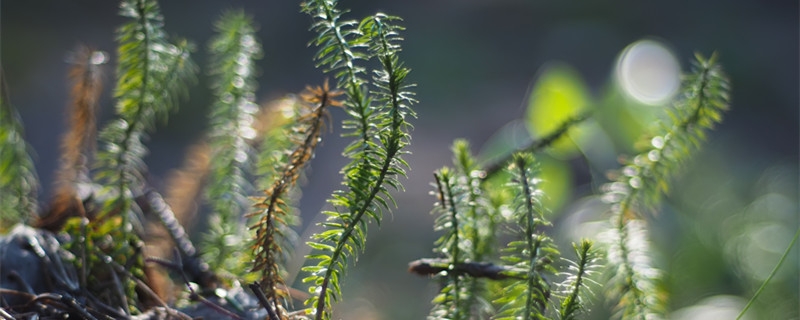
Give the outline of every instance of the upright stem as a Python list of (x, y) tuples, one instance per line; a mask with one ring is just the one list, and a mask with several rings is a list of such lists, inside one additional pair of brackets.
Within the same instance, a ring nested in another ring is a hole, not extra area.
[(786, 259), (794, 246), (797, 240), (800, 235), (800, 227), (798, 229), (789, 245), (779, 260), (777, 264), (770, 273), (768, 277), (764, 281), (754, 295), (748, 302), (744, 308), (736, 318), (736, 320), (741, 319), (746, 312), (752, 305), (768, 284), (775, 275)]
[[(450, 204), (450, 221), (452, 224), (453, 238), (450, 250), (452, 259), (451, 260), (450, 271), (460, 262), (459, 257), (460, 253), (459, 248), (459, 227), (457, 213), (457, 208), (456, 208), (449, 177), (444, 179), (445, 188)], [(460, 289), (459, 276), (456, 272), (448, 272), (449, 275), (453, 284), (453, 310), (452, 319), (460, 319), (460, 312), (459, 308), (460, 296)]]
[[(125, 170), (126, 156), (134, 133), (137, 129), (140, 120), (145, 108), (145, 104), (149, 82), (150, 48), (150, 36), (147, 17), (146, 17), (144, 0), (138, 0), (137, 7), (139, 18), (139, 23), (142, 31), (144, 52), (142, 71), (143, 72), (140, 89), (138, 107), (133, 117), (125, 120), (127, 126), (121, 143), (120, 144), (121, 151), (117, 153), (117, 165), (121, 168), (118, 171), (118, 177), (119, 181), (118, 186), (118, 198), (116, 208), (122, 217), (122, 224), (125, 229), (129, 224), (128, 210), (130, 205), (130, 201), (127, 197), (127, 192), (129, 188)], [(121, 205), (118, 201), (122, 201)]]
[(528, 258), (529, 268), (527, 276), (527, 288), (525, 314), (525, 319), (528, 319), (533, 311), (534, 305), (534, 290), (536, 285), (536, 263), (539, 246), (541, 242), (538, 238), (533, 235), (536, 228), (534, 205), (534, 201), (528, 175), (527, 168), (528, 164), (524, 161), (520, 160), (517, 164), (520, 174), (520, 178), (525, 199), (526, 221), (525, 232), (525, 236), (527, 244)]
[[(366, 212), (372, 201), (377, 195), (388, 171), (391, 161), (395, 155), (397, 150), (389, 150), (387, 157), (380, 172), (377, 180), (369, 195), (347, 226), (338, 243), (330, 259), (331, 263), (336, 263), (343, 252), (345, 246), (362, 217)], [(327, 295), (327, 288), (334, 269), (334, 265), (329, 265), (324, 277), (317, 305), (315, 320), (321, 320), (325, 305), (325, 298)]]

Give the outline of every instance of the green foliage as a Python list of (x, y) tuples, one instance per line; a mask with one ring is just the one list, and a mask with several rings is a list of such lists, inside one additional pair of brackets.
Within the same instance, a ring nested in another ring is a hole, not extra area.
[(215, 24), (216, 36), (210, 41), (209, 48), (211, 55), (209, 70), (213, 79), (212, 87), (215, 98), (209, 116), (211, 129), (209, 140), (211, 150), (208, 182), (206, 186), (206, 197), (212, 212), (209, 223), (210, 229), (204, 240), (204, 257), (214, 271), (241, 275), (246, 269), (245, 263), (250, 260), (246, 252), (240, 249), (246, 243), (244, 216), (250, 206), (247, 196), (251, 194), (252, 187), (248, 180), (249, 164), (252, 159), (251, 141), (256, 135), (253, 125), (254, 115), (258, 109), (254, 102), (256, 85), (255, 76), (255, 60), (261, 56), (261, 46), (256, 39), (252, 19), (241, 11), (224, 12)]
[[(498, 209), (491, 206), (491, 202), (486, 197), (487, 192), (481, 187), (485, 173), (481, 170), (470, 151), (470, 145), (467, 140), (457, 139), (451, 149), (454, 155), (453, 162), (456, 174), (455, 182), (458, 189), (463, 191), (459, 203), (463, 205), (463, 238), (466, 245), (464, 252), (465, 260), (476, 261), (484, 261), (496, 255), (496, 227), (499, 214)], [(488, 290), (484, 279), (470, 277), (465, 279), (466, 287), (464, 294), (465, 305), (469, 307), (469, 313), (481, 315), (492, 313), (491, 304), (487, 301)]]
[[(503, 178), (508, 183), (498, 186), (495, 181), (485, 183), (480, 179), (484, 174), (469, 155), (469, 143), (458, 139), (453, 145), (455, 170), (445, 167), (434, 174), (438, 202), (433, 212), (440, 213), (435, 222), (435, 230), (445, 232), (435, 243), (437, 251), (444, 259), (423, 259), (411, 264), (415, 273), (431, 274), (435, 271), (443, 283), (440, 292), (433, 301), (434, 307), (428, 319), (482, 319), (493, 314), (493, 319), (549, 319), (548, 314), (552, 313), (560, 319), (572, 319), (585, 312), (589, 303), (587, 283), (594, 283), (591, 279), (598, 265), (598, 256), (591, 241), (586, 240), (574, 245), (578, 260), (574, 262), (564, 259), (568, 266), (564, 272), (558, 272), (560, 267), (554, 263), (560, 255), (551, 238), (543, 232), (550, 225), (544, 215), (542, 181), (538, 176), (538, 165), (529, 153), (518, 153), (513, 156), (508, 172)], [(503, 265), (495, 265), (485, 260), (493, 259), (497, 220), (501, 211), (508, 211), (508, 223), (513, 239), (504, 250)], [(491, 293), (495, 298), (494, 303), (500, 307), (496, 313), (484, 299)], [(563, 278), (554, 291), (549, 279), (553, 277)], [(489, 279), (499, 282), (487, 283)]]
[(141, 252), (143, 244), (134, 233), (120, 228), (123, 223), (121, 216), (114, 216), (101, 221), (92, 222), (80, 217), (68, 219), (62, 230), (71, 236), (72, 241), (65, 243), (64, 248), (72, 252), (75, 259), (73, 263), (80, 272), (80, 278), (82, 287), (96, 295), (104, 304), (123, 310), (126, 314), (137, 313), (144, 310), (141, 297), (135, 291), (136, 285), (135, 280), (125, 274), (121, 274), (114, 268), (114, 264), (126, 266), (132, 276), (140, 279), (144, 278), (143, 263)]
[[(329, 218), (322, 224), (326, 230), (313, 236), (314, 241), (308, 243), (311, 247), (322, 252), (308, 257), (318, 261), (317, 266), (307, 266), (303, 270), (312, 273), (303, 281), (315, 283), (309, 290), (314, 296), (305, 302), (312, 306), (315, 319), (327, 319), (331, 304), (340, 294), (339, 279), (344, 270), (349, 258), (355, 258), (358, 250), (364, 250), (368, 219), (380, 223), (383, 212), (393, 200), (387, 188), (402, 189), (397, 177), (405, 175), (404, 168), (408, 165), (398, 157), (404, 153), (403, 149), (408, 143), (408, 124), (404, 118), (415, 115), (409, 107), (413, 102), (405, 78), (409, 71), (399, 60), (398, 32), (401, 28), (392, 24), (397, 18), (379, 14), (365, 18), (359, 25), (354, 21), (341, 21), (342, 12), (336, 9), (336, 1), (320, 0), (304, 3), (301, 8), (315, 19), (311, 29), (317, 33), (316, 39), (311, 42), (319, 47), (316, 57), (318, 64), (336, 76), (338, 85), (348, 95), (343, 104), (350, 119), (343, 121), (343, 127), (348, 131), (343, 135), (355, 138), (345, 149), (345, 155), (352, 161), (342, 170), (347, 190), (336, 191), (330, 201), (336, 210), (325, 212)], [(366, 69), (358, 64), (359, 60), (368, 60), (375, 57), (381, 66), (374, 71), (371, 91), (363, 75)]]
[(591, 284), (596, 284), (592, 278), (599, 266), (600, 254), (594, 247), (594, 243), (585, 239), (579, 244), (572, 244), (577, 257), (577, 261), (573, 261), (567, 260), (569, 272), (565, 273), (566, 277), (564, 281), (559, 284), (559, 294), (562, 298), (560, 306), (558, 310), (558, 318), (564, 320), (580, 319), (579, 317), (587, 312), (586, 306), (590, 298), (591, 292), (589, 286)]
[[(434, 251), (440, 253), (449, 263), (448, 269), (453, 270), (456, 265), (466, 260), (460, 247), (464, 242), (462, 238), (465, 227), (458, 223), (464, 215), (462, 198), (465, 190), (456, 185), (456, 176), (450, 168), (445, 167), (434, 173), (439, 202), (433, 211), (440, 214), (436, 219), (434, 225), (434, 230), (445, 232), (435, 243), (436, 247)], [(469, 306), (465, 296), (464, 277), (454, 272), (447, 272), (443, 287), (433, 301), (435, 305), (428, 319), (467, 319)]]
[[(543, 137), (549, 133), (557, 132), (561, 128), (569, 127), (569, 123), (580, 120), (590, 107), (591, 97), (585, 85), (577, 72), (567, 65), (557, 64), (545, 67), (535, 84), (528, 101), (527, 119), (526, 123), (533, 137), (538, 138)], [(561, 139), (553, 142), (550, 152), (562, 158), (572, 157), (578, 150), (574, 142), (569, 139)], [(567, 135), (577, 137), (581, 129), (576, 129)]]
[(495, 252), (494, 245), (494, 226), (496, 222), (496, 215), (490, 208), (489, 202), (485, 197), (485, 193), (480, 186), (485, 175), (476, 162), (470, 151), (470, 145), (467, 140), (457, 139), (451, 149), (454, 155), (453, 164), (455, 166), (457, 175), (456, 182), (464, 192), (464, 202), (466, 206), (465, 221), (465, 237), (471, 245), (468, 251), (468, 258), (477, 261), (481, 261), (485, 258), (492, 256)]
[(553, 259), (560, 254), (555, 248), (552, 239), (542, 233), (540, 228), (549, 224), (544, 217), (544, 209), (541, 202), (542, 193), (539, 189), (540, 180), (537, 176), (537, 168), (532, 155), (528, 154), (516, 154), (509, 169), (512, 175), (510, 187), (514, 189), (516, 196), (512, 218), (515, 223), (515, 240), (511, 241), (504, 251), (508, 253), (503, 258), (510, 266), (525, 273), (524, 279), (516, 281), (508, 287), (508, 291), (520, 295), (510, 294), (504, 294), (495, 302), (504, 304), (497, 319), (544, 319), (548, 306), (551, 293), (551, 285), (544, 279), (544, 273), (556, 274), (556, 270), (552, 264)]
[(620, 317), (646, 319), (659, 317), (664, 308), (662, 294), (657, 291), (659, 273), (650, 262), (646, 225), (641, 212), (656, 207), (662, 193), (668, 192), (670, 179), (690, 157), (705, 137), (707, 131), (720, 121), (722, 113), (728, 108), (728, 83), (716, 61), (716, 54), (707, 60), (698, 54), (694, 70), (686, 79), (682, 96), (670, 112), (670, 125), (662, 124), (659, 134), (650, 139), (650, 147), (626, 163), (616, 181), (605, 186), (605, 199), (613, 204), (611, 222), (613, 226), (608, 254), (608, 262), (611, 269), (613, 289), (608, 291), (612, 297), (619, 300), (618, 309)]
[(0, 233), (10, 230), (16, 223), (25, 222), (36, 213), (37, 207), (36, 195), (38, 188), (38, 180), (34, 166), (28, 152), (29, 148), (24, 139), (24, 131), (19, 116), (9, 103), (5, 88), (5, 80), (0, 73), (0, 84), (2, 92), (0, 94)]
[[(212, 215), (202, 249), (213, 270), (232, 279), (261, 282), (252, 286), (271, 320), (304, 318), (331, 319), (333, 303), (341, 297), (341, 277), (365, 249), (369, 222), (380, 224), (385, 210), (397, 205), (389, 192), (403, 189), (399, 179), (409, 167), (402, 157), (410, 140), (408, 117), (416, 117), (410, 106), (416, 102), (406, 78), (410, 71), (400, 59), (400, 18), (378, 13), (358, 21), (345, 20), (336, 0), (310, 0), (302, 4), (302, 11), (312, 16), (316, 65), (336, 78), (336, 86), (309, 88), (299, 99), (289, 100), (269, 115), (268, 125), (257, 126), (255, 63), (262, 53), (252, 19), (242, 11), (226, 11), (215, 24), (216, 35), (210, 43), (213, 102), (210, 114), (210, 161), (205, 197)], [(573, 156), (577, 146), (562, 138), (587, 118), (588, 91), (571, 70), (559, 67), (544, 72), (532, 93), (527, 124), (536, 140), (482, 168), (472, 156), (468, 141), (458, 139), (453, 145), (453, 165), (434, 172), (437, 199), (434, 229), (443, 233), (435, 243), (438, 259), (426, 259), (426, 268), (442, 282), (429, 319), (579, 319), (587, 316), (601, 256), (591, 240), (573, 244), (576, 261), (564, 259), (547, 231), (552, 227), (545, 216), (549, 208), (544, 190), (571, 191), (569, 169), (554, 170), (546, 181), (533, 154), (551, 146), (554, 156)], [(166, 120), (197, 71), (189, 57), (192, 47), (186, 40), (168, 41), (156, 0), (122, 0), (121, 15), (130, 19), (118, 30), (119, 52), (116, 118), (99, 134), (104, 146), (97, 156), (96, 182), (102, 186), (99, 212), (92, 211), (94, 198), (76, 204), (82, 217), (70, 217), (63, 226), (65, 257), (77, 267), (81, 292), (70, 289), (83, 300), (108, 308), (124, 319), (151, 307), (140, 294), (145, 279), (141, 221), (130, 218), (142, 211), (134, 202), (145, 190), (144, 142), (158, 120)], [(708, 59), (698, 55), (693, 73), (687, 76), (683, 93), (642, 153), (626, 161), (613, 182), (604, 186), (604, 199), (611, 203), (611, 227), (606, 259), (611, 284), (602, 290), (616, 302), (617, 317), (628, 319), (658, 319), (666, 311), (658, 271), (651, 260), (645, 211), (656, 210), (662, 194), (669, 192), (670, 178), (680, 171), (728, 107), (728, 84), (714, 56)], [(342, 121), (344, 136), (352, 139), (342, 152), (349, 161), (341, 171), (344, 186), (329, 198), (332, 208), (308, 244), (314, 250), (302, 270), (310, 274), (302, 281), (311, 283), (305, 310), (292, 310), (284, 265), (291, 247), (298, 180), (311, 161), (330, 122), (329, 106), (342, 106), (348, 118)], [(2, 92), (0, 106), (0, 231), (28, 218), (36, 209), (37, 182), (19, 118)], [(499, 225), (510, 226), (508, 246), (498, 254)], [(248, 199), (254, 189), (263, 190), (265, 196)], [(245, 218), (254, 218), (248, 231)], [(221, 284), (239, 286), (236, 280)], [(191, 299), (203, 299), (192, 291)], [(256, 211), (245, 215), (252, 204)]]
[(156, 119), (166, 119), (168, 113), (176, 108), (179, 96), (186, 91), (186, 83), (194, 78), (195, 66), (188, 57), (192, 47), (186, 40), (180, 40), (170, 44), (162, 30), (163, 20), (156, 2), (152, 0), (130, 0), (122, 2), (120, 14), (131, 20), (118, 29), (118, 79), (114, 95), (117, 100), (116, 112), (119, 118), (105, 127), (100, 134), (100, 139), (104, 142), (104, 146), (97, 156), (99, 170), (97, 176), (104, 186), (104, 196), (107, 200), (103, 207), (103, 214), (121, 215), (124, 228), (129, 228), (128, 217), (133, 195), (143, 184), (142, 174), (146, 170), (142, 159), (147, 152), (142, 142), (148, 131), (153, 129)]
[[(142, 159), (146, 153), (143, 141), (154, 127), (156, 119), (166, 119), (168, 113), (176, 108), (179, 96), (186, 91), (186, 83), (194, 78), (195, 66), (188, 57), (192, 47), (186, 40), (179, 40), (175, 44), (168, 42), (162, 29), (163, 21), (157, 3), (151, 0), (130, 0), (122, 2), (120, 14), (130, 20), (118, 29), (118, 79), (114, 95), (117, 100), (117, 119), (106, 126), (99, 137), (104, 144), (97, 156), (97, 178), (104, 187), (101, 197), (104, 201), (99, 218), (84, 227), (77, 217), (66, 224), (65, 231), (81, 242), (68, 247), (75, 253), (89, 253), (94, 258), (81, 261), (85, 270), (97, 278), (88, 282), (97, 284), (118, 277), (117, 272), (108, 268), (107, 262), (96, 257), (109, 256), (117, 263), (131, 268), (134, 276), (141, 277), (142, 258), (139, 253), (142, 245), (132, 227), (141, 221), (135, 220), (131, 221), (129, 217), (139, 209), (133, 206), (133, 198), (141, 193), (145, 183), (143, 177), (147, 169)], [(134, 287), (132, 279), (123, 280), (125, 288), (125, 298), (108, 301), (110, 305), (123, 306), (126, 311), (136, 310)], [(107, 286), (97, 291), (114, 290)]]
[(437, 198), (438, 202), (433, 211), (437, 216), (433, 230), (445, 232), (435, 243), (435, 250), (447, 265), (446, 271), (439, 273), (442, 283), (442, 289), (433, 301), (434, 305), (429, 317), (431, 319), (468, 319), (475, 316), (482, 317), (493, 312), (491, 305), (487, 300), (489, 292), (484, 279), (466, 276), (458, 271), (466, 263), (480, 263), (492, 257), (495, 253), (495, 227), (497, 223), (497, 211), (484, 196), (485, 192), (480, 186), (485, 172), (480, 170), (470, 152), (469, 142), (459, 139), (453, 143), (452, 150), (454, 155), (453, 162), (454, 169), (445, 167), (434, 173)]

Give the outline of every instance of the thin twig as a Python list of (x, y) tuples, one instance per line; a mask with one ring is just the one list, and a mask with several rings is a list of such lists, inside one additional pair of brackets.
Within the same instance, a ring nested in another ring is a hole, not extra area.
[(14, 320), (14, 317), (13, 317), (2, 308), (0, 308), (0, 316), (5, 320)]
[(145, 262), (152, 262), (172, 269), (180, 273), (190, 294), (190, 299), (204, 304), (218, 313), (222, 314), (234, 319), (241, 320), (242, 318), (236, 314), (212, 302), (195, 292), (184, 271), (182, 261), (179, 253), (177, 249), (175, 249), (175, 257), (177, 261), (173, 262), (159, 258), (149, 257), (145, 258)]
[[(53, 276), (59, 285), (73, 291), (77, 290), (80, 286), (67, 273), (66, 267), (62, 264), (61, 259), (57, 256), (51, 257), (53, 251), (58, 249), (46, 250), (45, 249), (39, 237), (35, 236), (26, 236), (25, 238), (28, 244), (36, 255), (38, 256), (45, 269), (52, 272), (45, 272), (45, 279), (51, 289), (54, 288), (52, 276)], [(48, 241), (52, 239), (48, 236), (42, 235), (41, 239), (47, 247), (49, 249), (59, 246), (57, 242), (54, 238), (49, 244)]]
[(273, 309), (261, 288), (260, 284), (258, 282), (254, 282), (248, 285), (264, 308), (266, 309), (271, 320), (280, 320), (280, 319)]
[(514, 153), (523, 151), (532, 152), (537, 152), (551, 145), (568, 132), (570, 128), (586, 120), (591, 117), (591, 112), (586, 112), (573, 117), (569, 118), (562, 123), (559, 127), (540, 139), (533, 141), (527, 145), (520, 148), (500, 159), (487, 165), (483, 179), (484, 181), (490, 177), (500, 172), (511, 159)]
[(419, 259), (409, 263), (409, 272), (424, 276), (430, 276), (435, 275), (443, 271), (459, 275), (464, 274), (478, 278), (486, 278), (494, 280), (513, 279), (525, 279), (525, 273), (509, 267), (483, 262), (462, 262), (454, 264), (451, 269), (450, 260), (440, 259)]
[(139, 288), (146, 292), (149, 295), (161, 306), (165, 309), (167, 313), (173, 316), (177, 316), (181, 318), (191, 320), (192, 318), (184, 313), (177, 310), (168, 306), (148, 285), (141, 280), (137, 278), (133, 277), (133, 279)]
[[(156, 214), (181, 252), (187, 256), (191, 256), (195, 255), (197, 251), (189, 238), (182, 225), (177, 220), (173, 211), (163, 198), (161, 194), (152, 189), (148, 188), (142, 195), (145, 201), (143, 211), (150, 212)], [(141, 205), (143, 201), (136, 201)]]
[(37, 295), (32, 299), (27, 304), (37, 303), (42, 302), (40, 303), (45, 303), (51, 305), (56, 306), (62, 310), (67, 309), (67, 306), (61, 302), (62, 296), (58, 294), (50, 293), (45, 293)]
[(210, 301), (204, 297), (195, 293), (191, 289), (190, 300), (197, 301), (207, 306), (217, 312), (224, 315), (237, 320), (242, 320), (242, 318), (236, 314)]
[(177, 249), (174, 255), (178, 258), (186, 257), (187, 263), (180, 262), (182, 273), (185, 277), (184, 271), (188, 270), (193, 278), (203, 287), (210, 287), (216, 280), (216, 275), (210, 271), (208, 266), (198, 255), (196, 249), (185, 230), (176, 217), (173, 211), (163, 198), (161, 194), (149, 187), (141, 196), (137, 197), (137, 202), (144, 212), (155, 214), (159, 219), (176, 245)]
[(12, 295), (25, 297), (31, 300), (35, 299), (36, 295), (27, 292), (10, 289), (2, 288), (0, 288), (0, 295), (4, 295), (8, 294)]
[[(193, 319), (185, 314), (168, 306), (148, 285), (138, 278), (133, 275), (123, 266), (113, 261), (109, 264), (112, 268), (112, 274), (116, 279), (116, 275), (115, 271), (123, 274), (134, 281), (137, 287), (142, 290), (150, 296), (161, 306), (165, 308), (167, 312), (174, 316), (177, 316), (184, 319)], [(99, 252), (95, 252), (99, 255), (104, 259), (112, 260), (108, 256)], [(130, 317), (128, 310), (126, 309), (126, 313), (128, 313), (128, 317)]]
[(76, 300), (72, 297), (68, 295), (62, 295), (60, 301), (68, 306), (73, 310), (80, 314), (83, 319), (92, 320), (98, 320), (88, 312), (85, 308), (78, 304)]
[(116, 288), (116, 292), (119, 296), (123, 309), (127, 317), (131, 317), (129, 305), (127, 301), (127, 297), (125, 294), (119, 277), (110, 263), (107, 267), (110, 269), (113, 282)]
[(104, 303), (97, 298), (93, 295), (87, 295), (86, 297), (97, 307), (107, 314), (106, 317), (112, 316), (111, 319), (120, 319), (125, 318), (125, 315), (119, 312), (119, 310), (112, 307)]
[(81, 233), (79, 241), (80, 243), (80, 254), (81, 271), (79, 280), (80, 282), (80, 286), (83, 291), (86, 291), (87, 285), (87, 257), (86, 253), (87, 245), (86, 247), (87, 233), (87, 227), (90, 221), (84, 217), (81, 221)]
[(765, 288), (770, 281), (774, 276), (782, 265), (788, 256), (797, 240), (800, 235), (800, 227), (798, 229), (789, 245), (782, 256), (779, 260), (777, 264), (766, 279), (764, 281), (752, 298), (748, 302), (747, 304), (741, 312), (736, 318), (736, 320), (740, 319), (752, 305)]
[(11, 270), (8, 275), (8, 277), (15, 281), (21, 286), (25, 289), (25, 291), (31, 294), (35, 294), (34, 290), (32, 288), (27, 282), (27, 281), (18, 274), (15, 270)]

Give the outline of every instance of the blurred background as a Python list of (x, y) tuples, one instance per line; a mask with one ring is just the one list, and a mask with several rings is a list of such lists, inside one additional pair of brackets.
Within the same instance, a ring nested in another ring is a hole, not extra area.
[[(733, 87), (731, 110), (673, 186), (658, 214), (650, 217), (655, 264), (667, 274), (663, 286), (669, 294), (670, 319), (732, 319), (774, 267), (798, 227), (798, 56), (798, 1), (605, 1), (583, 2), (523, 0), (341, 0), (340, 7), (353, 9), (346, 17), (356, 19), (380, 11), (403, 17), (406, 29), (402, 57), (413, 70), (410, 79), (418, 84), (415, 127), (407, 161), (411, 164), (405, 192), (394, 195), (400, 207), (379, 227), (371, 226), (367, 249), (343, 281), (343, 301), (335, 307), (337, 319), (423, 319), (438, 288), (435, 282), (406, 272), (408, 261), (433, 256), (432, 206), (435, 199), (428, 194), (433, 170), (451, 163), (450, 145), (455, 138), (468, 138), (479, 157), (487, 161), (555, 127), (563, 118), (580, 110), (594, 110), (596, 116), (571, 133), (569, 138), (540, 155), (555, 235), (568, 257), (570, 241), (594, 235), (607, 219), (597, 195), (608, 170), (617, 169), (617, 154), (636, 154), (637, 137), (651, 129), (674, 95), (679, 73), (688, 71), (695, 51), (707, 56), (716, 51)], [(41, 199), (50, 199), (68, 98), (68, 55), (81, 43), (109, 53), (100, 124), (112, 117), (115, 50), (114, 31), (124, 20), (117, 15), (117, 1), (64, 0), (60, 1), (0, 1), (0, 53), (12, 104), (20, 111), (42, 184)], [(260, 62), (258, 100), (263, 103), (320, 83), (327, 77), (311, 61), (315, 49), (305, 46), (313, 36), (307, 29), (311, 21), (294, 1), (161, 1), (167, 32), (193, 40), (199, 47), (194, 60), (202, 67), (207, 62), (205, 49), (215, 20), (225, 8), (243, 8), (257, 21), (265, 55)], [(147, 163), (156, 182), (181, 164), (188, 145), (203, 139), (211, 97), (205, 72), (177, 113), (150, 138)], [(335, 130), (326, 136), (307, 176), (300, 205), (303, 223), (298, 231), (306, 237), (332, 191), (339, 186), (338, 170), (346, 163), (340, 152), (346, 143)], [(797, 247), (748, 315), (749, 319), (798, 319), (798, 252)], [(608, 318), (609, 305), (599, 296), (591, 314), (594, 319)], [(203, 231), (203, 221), (189, 228), (195, 234)], [(345, 115), (337, 110), (335, 122)]]

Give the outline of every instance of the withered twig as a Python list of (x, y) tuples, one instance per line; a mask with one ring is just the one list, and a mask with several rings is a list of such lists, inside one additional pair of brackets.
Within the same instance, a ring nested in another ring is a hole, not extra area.
[(17, 282), (26, 292), (34, 295), (36, 294), (32, 288), (27, 282), (27, 281), (18, 274), (15, 270), (11, 270), (8, 275), (8, 277)]
[(455, 264), (451, 270), (449, 261), (442, 259), (419, 259), (409, 263), (409, 272), (424, 276), (433, 276), (443, 271), (448, 272), (453, 272), (457, 274), (463, 274), (478, 278), (486, 278), (494, 280), (511, 279), (524, 279), (524, 274), (519, 271), (509, 267), (497, 265), (485, 262), (464, 262)]
[(193, 289), (190, 288), (190, 300), (197, 301), (207, 306), (217, 312), (221, 314), (237, 320), (242, 320), (242, 318), (236, 314), (212, 302), (204, 297), (200, 295), (195, 293)]
[(155, 214), (164, 226), (177, 248), (176, 257), (185, 257), (185, 262), (181, 262), (182, 273), (187, 270), (195, 281), (203, 287), (210, 287), (216, 276), (209, 269), (208, 265), (200, 259), (194, 246), (184, 228), (176, 218), (175, 214), (159, 192), (149, 188), (141, 196), (137, 198), (137, 203), (144, 212)]
[(155, 263), (174, 270), (180, 273), (184, 282), (190, 293), (190, 300), (197, 301), (209, 307), (218, 313), (222, 314), (234, 319), (241, 320), (242, 318), (236, 314), (212, 302), (195, 292), (190, 283), (184, 271), (182, 261), (179, 253), (175, 251), (176, 262), (158, 258), (150, 257), (145, 258), (145, 261)]
[(192, 318), (184, 313), (170, 307), (154, 292), (152, 290), (148, 285), (141, 280), (129, 274), (136, 283), (138, 287), (144, 291), (154, 299), (159, 305), (165, 309), (168, 314), (184, 319), (191, 320)]
[(131, 316), (128, 301), (121, 282), (119, 277), (115, 271), (112, 265), (109, 264), (108, 267), (110, 271), (112, 277), (113, 283), (116, 289), (116, 292), (118, 295), (123, 308), (123, 310), (128, 318)]
[[(110, 266), (113, 267), (112, 274), (114, 275), (113, 269), (131, 279), (135, 282), (136, 286), (142, 290), (154, 299), (160, 306), (164, 307), (167, 312), (174, 316), (177, 316), (184, 319), (193, 319), (186, 314), (168, 306), (149, 286), (140, 279), (135, 276), (128, 271), (125, 267), (114, 261), (106, 255), (98, 251), (94, 252), (99, 255), (103, 259), (111, 261)], [(126, 309), (126, 313), (128, 312)]]
[(0, 317), (1, 317), (5, 320), (14, 320), (14, 317), (13, 317), (2, 308), (0, 308)]
[[(25, 237), (29, 246), (36, 256), (38, 256), (45, 269), (49, 271), (44, 273), (46, 282), (51, 289), (55, 288), (52, 277), (58, 282), (59, 288), (65, 288), (71, 291), (77, 291), (80, 284), (73, 280), (76, 276), (67, 269), (58, 256), (51, 256), (54, 250), (59, 250), (51, 248), (58, 248), (58, 244), (54, 237), (42, 235), (41, 239), (45, 242), (41, 243), (38, 237), (29, 236)], [(50, 251), (46, 250), (43, 245), (47, 246)]]
[(21, 296), (25, 297), (31, 300), (35, 299), (36, 295), (27, 292), (10, 289), (2, 288), (0, 288), (0, 295), (8, 294), (12, 295)]
[(81, 232), (79, 241), (80, 243), (80, 264), (81, 262), (80, 279), (79, 277), (81, 291), (87, 292), (87, 273), (88, 275), (87, 266), (87, 257), (86, 252), (87, 248), (86, 244), (87, 236), (87, 227), (89, 223), (88, 219), (84, 217), (81, 221)]
[(76, 300), (72, 297), (68, 295), (62, 295), (60, 301), (68, 306), (73, 310), (80, 314), (83, 319), (92, 320), (98, 320), (93, 316), (82, 306), (78, 304)]
[(94, 306), (100, 309), (108, 315), (105, 316), (109, 317), (109, 314), (112, 319), (122, 319), (126, 317), (125, 315), (119, 312), (119, 310), (112, 307), (106, 304), (101, 301), (96, 297), (92, 295), (85, 296), (92, 302)]
[(273, 309), (261, 288), (260, 284), (258, 282), (254, 282), (248, 285), (264, 308), (267, 310), (270, 320), (280, 320), (280, 319)]
[(5, 289), (0, 289), (0, 292), (23, 296), (29, 299), (27, 303), (28, 305), (33, 304), (45, 304), (53, 306), (65, 312), (70, 310), (80, 315), (81, 319), (93, 320), (97, 320), (85, 307), (81, 305), (71, 296), (67, 294), (43, 293), (44, 294), (34, 295), (28, 294), (24, 292)]
[(177, 246), (180, 252), (188, 256), (192, 256), (196, 254), (196, 249), (182, 226), (177, 220), (173, 211), (159, 193), (152, 189), (147, 189), (142, 196), (146, 202), (138, 201), (143, 211), (149, 212), (157, 215), (159, 219), (167, 230), (170, 236)]

